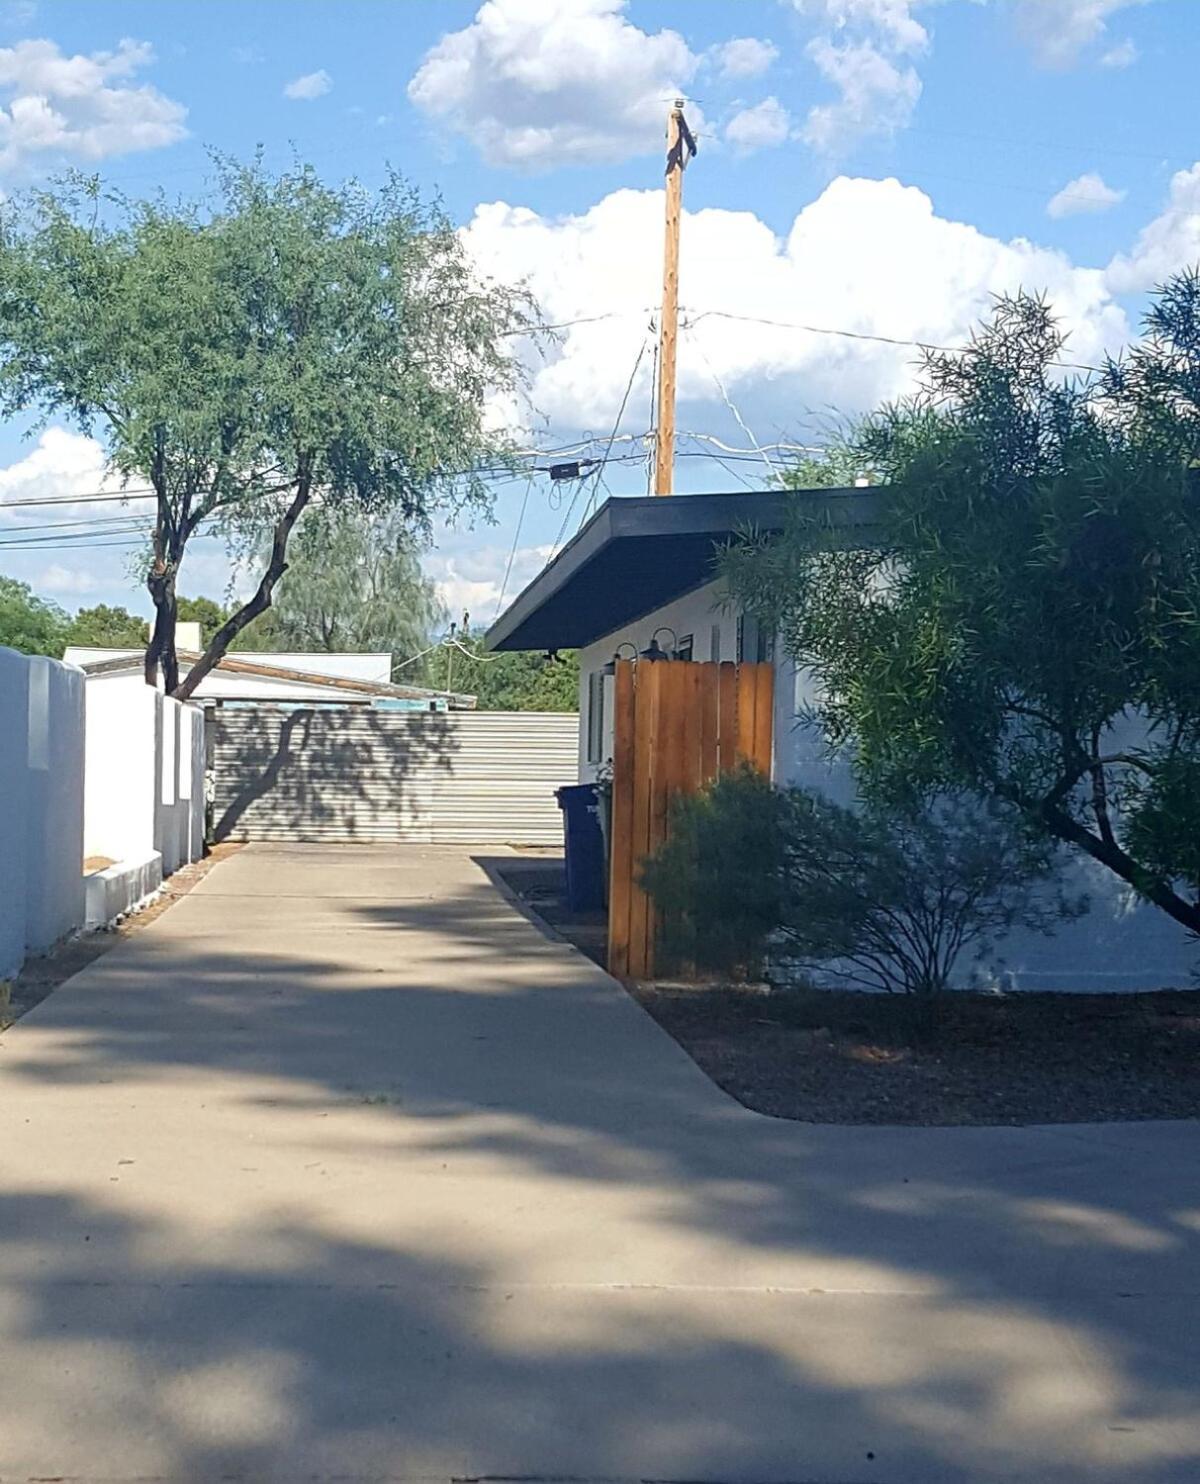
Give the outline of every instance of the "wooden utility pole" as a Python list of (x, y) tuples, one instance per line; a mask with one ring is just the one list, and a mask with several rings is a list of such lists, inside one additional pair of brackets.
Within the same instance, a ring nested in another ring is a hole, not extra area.
[(676, 363), (678, 322), (678, 284), (683, 175), (687, 154), (695, 155), (696, 146), (684, 117), (682, 99), (675, 99), (668, 119), (667, 138), (663, 288), (660, 324), (654, 494), (672, 495), (675, 437)]

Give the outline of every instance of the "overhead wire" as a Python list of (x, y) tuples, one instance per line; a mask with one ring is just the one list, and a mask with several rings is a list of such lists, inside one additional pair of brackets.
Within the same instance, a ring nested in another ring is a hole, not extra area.
[(527, 481), (513, 538), (495, 610), (496, 616), (500, 613), (506, 593), (520, 539), (530, 495), (534, 480), (532, 472)]
[[(627, 406), (640, 365), (644, 356), (649, 337), (648, 333), (643, 335), (607, 443), (605, 456), (599, 461), (597, 475), (602, 476), (605, 463), (617, 437), (619, 427)], [(562, 544), (583, 484), (582, 479), (577, 485), (563, 522), (551, 551), (549, 561), (553, 560)], [(599, 476), (593, 490), (593, 496), (599, 484)], [(585, 509), (590, 507), (591, 500)]]

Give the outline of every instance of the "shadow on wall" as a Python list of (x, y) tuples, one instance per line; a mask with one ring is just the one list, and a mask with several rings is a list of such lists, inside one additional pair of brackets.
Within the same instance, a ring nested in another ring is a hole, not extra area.
[[(385, 903), (321, 902), (322, 925), (296, 919), (297, 948), (245, 956), (204, 926), (202, 895), (175, 909), (197, 915), (182, 941), (149, 937), (91, 971), (88, 991), (55, 998), (50, 1039), (29, 1019), (9, 1049), (10, 1105), (43, 1095), (69, 1123), (112, 1081), (131, 1102), (148, 1079), (169, 1077), (173, 1095), (146, 1137), (106, 1147), (113, 1182), (90, 1194), (63, 1177), (71, 1158), (51, 1137), (11, 1167), (0, 1206), (0, 1266), (19, 1293), (3, 1324), (10, 1369), (0, 1472), (84, 1472), (118, 1433), (135, 1472), (185, 1478), (492, 1473), (620, 1478), (1127, 1481), (1195, 1478), (1200, 1369), (1193, 1300), (1200, 1194), (1192, 1126), (1147, 1128), (1161, 1151), (1152, 1170), (1134, 1129), (1104, 1144), (1094, 1131), (814, 1129), (747, 1115), (721, 1096), (609, 981), (536, 937), (483, 880), (431, 896), (418, 870)], [(174, 1126), (208, 1151), (194, 1181), (168, 1166)], [(312, 914), (314, 904), (265, 896), (258, 909)], [(227, 868), (225, 911), (240, 911), (236, 874)]]
[(218, 708), (209, 721), (214, 840), (394, 840), (420, 832), (427, 820), (431, 792), (450, 771), (459, 743), (444, 713), (390, 714), (365, 708), (280, 710), (264, 708)]

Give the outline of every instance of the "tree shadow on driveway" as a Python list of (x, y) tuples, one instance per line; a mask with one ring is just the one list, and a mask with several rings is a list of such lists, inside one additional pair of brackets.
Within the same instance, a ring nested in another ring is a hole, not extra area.
[(671, 1040), (582, 957), (539, 936), (475, 871), (373, 900), (281, 894), (264, 899), (284, 949), (253, 939), (229, 863), (229, 895), (194, 893), (155, 928), (93, 967), (0, 1041), (0, 1143), (6, 1175), (0, 1207), (0, 1333), (8, 1362), (0, 1476), (63, 1473), (245, 1479), (499, 1475), (755, 1481), (1188, 1480), (1200, 1473), (1200, 1292), (1195, 1265), (1200, 1203), (1195, 1124), (1019, 1129), (820, 1128), (760, 1118), (718, 1093)]

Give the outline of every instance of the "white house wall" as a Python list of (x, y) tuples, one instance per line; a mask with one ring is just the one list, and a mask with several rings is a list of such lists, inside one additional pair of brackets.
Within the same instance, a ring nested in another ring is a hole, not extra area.
[[(629, 657), (629, 645), (639, 652), (647, 648), (655, 631), (665, 627), (673, 631), (678, 640), (693, 635), (693, 658), (699, 661), (736, 659), (737, 614), (725, 606), (725, 590), (722, 584), (714, 581), (581, 649), (579, 653), (580, 679), (579, 778), (581, 782), (594, 781), (600, 764), (587, 758), (589, 677), (601, 671), (613, 658), (619, 646), (625, 645), (622, 655)], [(613, 678), (604, 677), (604, 726), (600, 763), (611, 759), (613, 751)], [(715, 624), (720, 630), (720, 653), (712, 653), (712, 631)], [(672, 644), (671, 635), (659, 636), (664, 649)]]
[[(1064, 852), (1063, 886), (1070, 896), (1085, 895), (1091, 905), (1084, 917), (1063, 924), (1052, 937), (1021, 930), (1008, 935), (982, 962), (962, 965), (962, 978), (989, 987), (1052, 990), (1136, 990), (1188, 985), (1200, 962), (1186, 931), (1157, 909), (1135, 898), (1112, 873), (1074, 852)], [(713, 582), (580, 650), (579, 781), (594, 781), (599, 764), (587, 758), (589, 677), (602, 670), (622, 644), (645, 650), (655, 630), (667, 626), (680, 638), (693, 634), (695, 660), (737, 658), (737, 612), (725, 604), (722, 584)], [(822, 735), (800, 719), (816, 695), (812, 678), (781, 653), (776, 654), (773, 779), (781, 785), (813, 788), (846, 805), (857, 797), (848, 760), (831, 760)], [(601, 762), (613, 754), (613, 679), (604, 678), (604, 723)], [(758, 639), (751, 622), (745, 622), (743, 638), (747, 658), (753, 655)], [(712, 655), (709, 635), (713, 624), (721, 625), (720, 655)]]
[(84, 910), (83, 853), (84, 678), (80, 671), (44, 657), (30, 657), (0, 648), (0, 866), (0, 977), (10, 977), (28, 952), (41, 952), (82, 925)]

